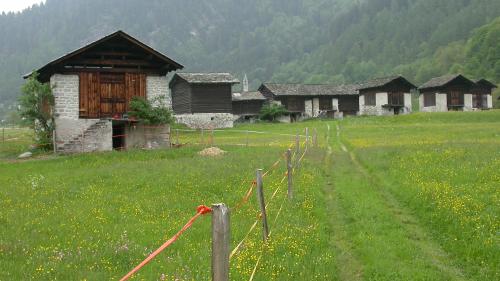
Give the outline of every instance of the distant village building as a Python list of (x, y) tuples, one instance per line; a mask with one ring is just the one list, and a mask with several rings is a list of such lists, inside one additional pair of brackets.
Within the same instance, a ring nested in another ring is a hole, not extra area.
[(412, 111), (411, 89), (412, 90), (417, 88), (402, 76), (392, 76), (394, 77), (379, 78), (371, 80), (358, 84), (357, 88), (359, 91), (359, 115), (393, 115), (409, 113)]
[(250, 92), (246, 91), (241, 93), (233, 93), (232, 100), (232, 104), (234, 117), (235, 121), (245, 122), (252, 121), (256, 120), (259, 116), (262, 108), (267, 101), (265, 97), (259, 92)]
[(240, 81), (228, 73), (176, 73), (170, 83), (172, 99), (172, 107), (178, 123), (184, 124), (191, 128), (203, 128), (207, 129), (222, 128), (229, 128), (233, 127), (234, 120), (232, 104), (232, 86)]
[(345, 114), (357, 114), (358, 110), (358, 96), (354, 86), (350, 85), (337, 86), (331, 85), (313, 85), (291, 84), (264, 83), (259, 87), (259, 91), (264, 95), (269, 102), (277, 103), (283, 105), (290, 114), (282, 121), (289, 122), (295, 122), (307, 118), (311, 118), (323, 116), (333, 117), (336, 112), (342, 112)]
[(473, 102), (472, 91), (476, 86), (476, 84), (462, 75), (458, 74), (459, 75), (447, 75), (431, 79), (419, 88), (420, 96), (420, 111), (425, 112), (435, 112), (458, 111), (473, 111)]
[(472, 104), (474, 109), (485, 110), (493, 108), (493, 102), (492, 93), (493, 89), (497, 88), (497, 86), (491, 82), (485, 79), (479, 79), (474, 81), (476, 85), (472, 89)]
[(56, 149), (60, 152), (70, 153), (79, 152), (106, 151), (125, 148), (138, 147), (165, 146), (169, 145), (169, 127), (165, 126), (155, 129), (146, 128), (141, 123), (128, 118), (129, 104), (133, 97), (143, 97), (149, 99), (161, 96), (168, 97), (168, 83), (166, 73), (184, 68), (183, 66), (127, 34), (122, 31), (118, 31), (59, 58), (49, 63), (38, 70), (40, 82), (49, 82), (54, 87), (55, 105), (54, 111), (56, 130)]

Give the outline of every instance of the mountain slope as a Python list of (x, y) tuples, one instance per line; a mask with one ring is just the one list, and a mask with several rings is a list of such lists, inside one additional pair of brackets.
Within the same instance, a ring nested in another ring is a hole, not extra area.
[[(473, 30), (490, 22), (500, 15), (500, 2), (496, 0), (369, 0), (257, 0), (253, 1), (235, 0), (104, 0), (47, 0), (46, 4), (26, 10), (21, 14), (0, 14), (0, 105), (15, 101), (22, 83), (21, 75), (61, 55), (103, 35), (122, 29), (127, 32), (185, 65), (187, 71), (229, 71), (241, 76), (246, 71), (254, 88), (263, 81), (290, 82), (336, 82), (360, 80), (375, 76), (401, 72), (416, 82), (421, 82), (436, 72), (434, 68), (422, 70), (417, 62), (434, 57), (437, 49), (444, 48), (454, 42), (464, 42), (468, 40)], [(452, 60), (459, 59), (454, 52)]]

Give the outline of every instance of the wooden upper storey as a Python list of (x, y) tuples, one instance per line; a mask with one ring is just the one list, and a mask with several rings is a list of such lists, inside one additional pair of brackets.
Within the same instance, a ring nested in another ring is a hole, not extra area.
[[(38, 70), (40, 82), (48, 82), (53, 74), (77, 74), (86, 72), (129, 73), (165, 75), (169, 72), (184, 68), (183, 66), (164, 55), (122, 31), (118, 31), (50, 62)], [(25, 75), (25, 78), (29, 77), (32, 73)]]

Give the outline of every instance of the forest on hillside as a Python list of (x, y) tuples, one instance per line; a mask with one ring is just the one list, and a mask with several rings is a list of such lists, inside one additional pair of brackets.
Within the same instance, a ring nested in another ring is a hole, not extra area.
[(391, 74), (403, 74), (418, 85), (433, 76), (460, 71), (474, 78), (484, 77), (500, 83), (500, 0), (257, 0), (253, 1), (237, 0), (107, 0), (47, 0), (45, 4), (25, 10), (21, 13), (0, 14), (0, 112), (16, 101), (22, 82), (22, 75), (70, 51), (119, 29), (123, 30), (185, 65), (185, 71), (219, 71), (232, 72), (241, 78), (246, 72), (254, 89), (263, 81), (314, 83), (339, 83), (355, 81)]

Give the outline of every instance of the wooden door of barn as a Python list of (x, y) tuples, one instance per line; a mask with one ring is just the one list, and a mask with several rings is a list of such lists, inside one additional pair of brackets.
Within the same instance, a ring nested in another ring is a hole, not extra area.
[(146, 98), (146, 75), (142, 74), (128, 73), (124, 74), (104, 73), (80, 73), (80, 96), (79, 100), (80, 106), (80, 118), (89, 118), (93, 119), (114, 117), (116, 114), (120, 117), (129, 110), (129, 102), (135, 96)]
[(126, 111), (126, 104), (127, 102), (125, 88), (125, 74), (105, 73), (100, 74), (100, 118), (113, 117), (121, 117)]

